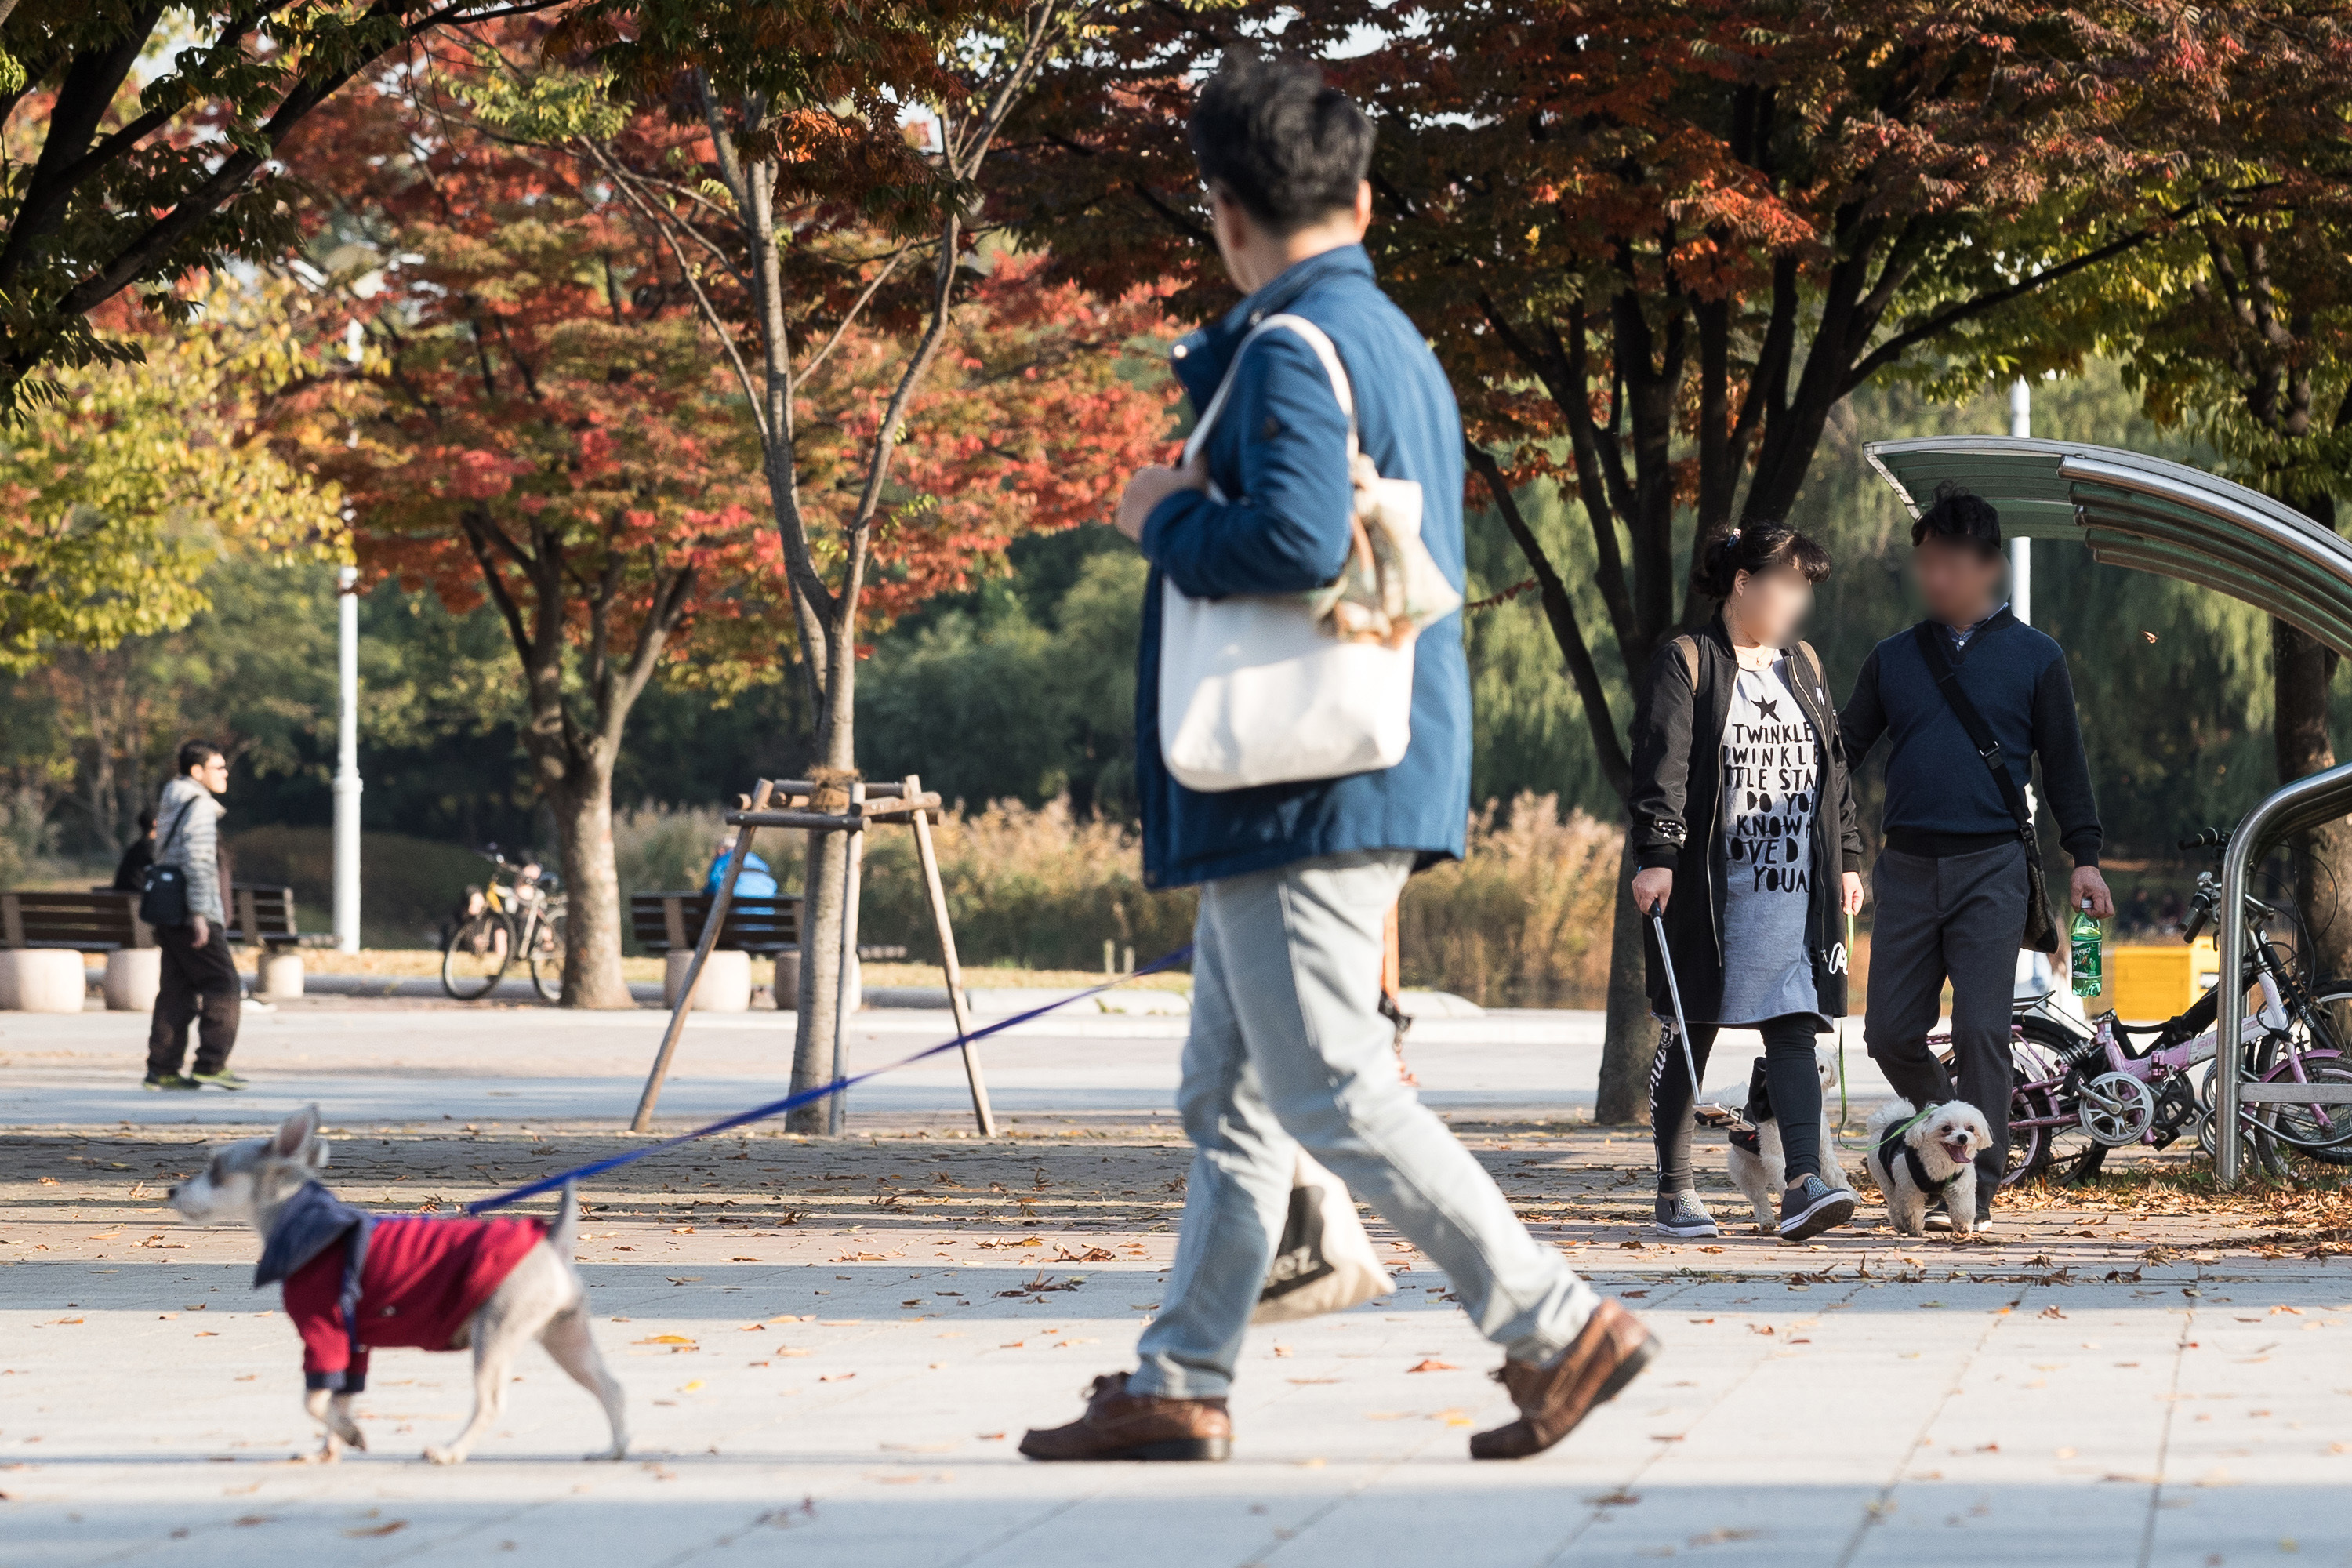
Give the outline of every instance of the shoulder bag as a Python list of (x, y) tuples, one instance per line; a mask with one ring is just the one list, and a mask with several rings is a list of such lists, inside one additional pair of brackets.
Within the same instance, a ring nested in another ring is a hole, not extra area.
[(1925, 620), (1914, 626), (1914, 637), (1926, 665), (1977, 752), (1991, 773), (2014, 819), (2025, 855), (2029, 876), (2023, 947), (2046, 954), (2057, 952), (2058, 928), (2049, 899), (2046, 878), (2030, 809), (2014, 777), (2007, 766), (1999, 742), (1962, 687), (1936, 626)]
[[(1308, 343), (1323, 364), (1349, 425), (1348, 453), (1354, 492), (1354, 544), (1348, 565), (1332, 584), (1311, 593), (1195, 599), (1163, 583), (1158, 739), (1169, 771), (1184, 787), (1212, 794), (1271, 784), (1327, 779), (1395, 765), (1410, 747), (1414, 641), (1418, 629), (1459, 607), (1461, 595), (1444, 576), (1420, 537), (1422, 494), (1418, 482), (1381, 478), (1360, 447), (1352, 391), (1335, 347), (1321, 329), (1300, 316), (1277, 314), (1261, 323), (1245, 338), (1183, 449), (1187, 464), (1204, 448), (1249, 346), (1267, 331), (1289, 331)], [(1227, 500), (1212, 481), (1211, 498)]]
[(169, 831), (159, 839), (154, 859), (145, 870), (138, 911), (138, 920), (152, 927), (189, 925), (187, 885), (184, 868), (163, 864), (162, 858), (184, 826), (190, 811), (201, 797), (191, 797), (173, 818)]

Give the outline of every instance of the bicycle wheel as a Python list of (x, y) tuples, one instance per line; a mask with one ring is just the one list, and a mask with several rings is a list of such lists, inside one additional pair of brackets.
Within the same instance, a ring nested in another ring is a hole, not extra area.
[[(2311, 1001), (2314, 1026), (2306, 1032), (2301, 1019), (2293, 1026), (2298, 1044), (2304, 1047), (2307, 1058), (2334, 1059), (2340, 1068), (2352, 1063), (2352, 981), (2333, 978), (2315, 984)], [(2352, 1104), (2326, 1107), (2336, 1134), (2311, 1144), (2298, 1143), (2302, 1152), (2324, 1163), (2341, 1165), (2352, 1164)], [(2303, 1120), (2309, 1121), (2312, 1114), (2306, 1110)], [(2318, 1079), (2321, 1075), (2314, 1070), (2310, 1075)]]
[[(2086, 1149), (2096, 1149), (2074, 1116), (2072, 1097), (2065, 1091), (2065, 1046), (2072, 1042), (2053, 1026), (2028, 1017), (2017, 1026), (2023, 1037), (2011, 1037), (2012, 1088), (2010, 1107), (2009, 1161), (2000, 1184), (2007, 1187), (2037, 1178), (2056, 1166), (2065, 1166), (2069, 1174)], [(1939, 1055), (1948, 1073), (1956, 1074), (1956, 1059), (1948, 1049)]]
[(478, 1000), (493, 991), (514, 956), (515, 940), (512, 925), (504, 912), (486, 910), (464, 920), (452, 932), (444, 949), (440, 977), (446, 993), (454, 999), (467, 1001)]
[(533, 926), (528, 957), (534, 985), (541, 998), (551, 1002), (561, 1001), (562, 992), (562, 974), (565, 962), (567, 914), (560, 900), (551, 902)]

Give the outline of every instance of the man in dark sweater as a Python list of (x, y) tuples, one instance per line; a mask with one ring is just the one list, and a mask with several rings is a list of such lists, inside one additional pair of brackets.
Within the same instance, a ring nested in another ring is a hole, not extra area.
[[(1890, 741), (1883, 821), (1885, 847), (1873, 872), (1874, 920), (1865, 1023), (1867, 1048), (1897, 1092), (1920, 1106), (1954, 1098), (1952, 1079), (1925, 1043), (1939, 1015), (1942, 986), (1950, 982), (1958, 1096), (1985, 1113), (1993, 1141), (1979, 1157), (1978, 1224), (1984, 1224), (2009, 1156), (2010, 1018), (2030, 875), (2016, 818), (1998, 781), (1939, 687), (1914, 628), (1882, 641), (1868, 658), (1839, 720), (1849, 769), (1856, 768), (1883, 735)], [(2000, 747), (1999, 762), (2024, 790), (2039, 754), (2045, 795), (2074, 866), (2068, 904), (2107, 919), (2115, 908), (2097, 865), (2102, 838), (2064, 653), (2053, 639), (2019, 621), (1997, 597), (2004, 574), (1998, 512), (1982, 499), (1947, 483), (1914, 525), (1914, 575), (1929, 615), (1927, 624)]]

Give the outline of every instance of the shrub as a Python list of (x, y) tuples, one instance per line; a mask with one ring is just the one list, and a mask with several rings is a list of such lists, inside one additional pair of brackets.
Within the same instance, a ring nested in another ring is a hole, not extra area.
[(1406, 983), (1454, 991), (1483, 1005), (1600, 1006), (1605, 995), (1615, 884), (1623, 831), (1575, 810), (1561, 819), (1556, 795), (1521, 793), (1503, 811), (1493, 802), (1472, 816), (1465, 860), (1436, 866), (1409, 882), (1400, 914), (1401, 954)]

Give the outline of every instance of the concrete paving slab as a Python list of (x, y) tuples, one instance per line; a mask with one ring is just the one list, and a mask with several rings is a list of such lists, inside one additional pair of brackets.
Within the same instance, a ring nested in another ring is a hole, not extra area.
[[(2352, 1266), (2253, 1252), (2263, 1222), (2021, 1206), (1986, 1244), (1891, 1237), (1877, 1216), (1801, 1248), (1737, 1233), (1700, 1245), (1647, 1236), (1647, 1137), (1590, 1128), (1577, 1112), (1599, 1051), (1596, 1018), (1538, 1013), (1425, 1018), (1410, 1038), (1411, 1065), (1524, 1215), (1661, 1336), (1663, 1359), (1556, 1451), (1523, 1465), (1470, 1463), (1467, 1436), (1508, 1415), (1486, 1347), (1449, 1303), (1444, 1279), (1374, 1217), (1372, 1237), (1399, 1265), (1397, 1293), (1344, 1315), (1253, 1331), (1234, 1396), (1235, 1458), (1224, 1466), (1037, 1466), (1013, 1453), (1024, 1427), (1069, 1419), (1090, 1376), (1130, 1364), (1134, 1336), (1160, 1300), (1187, 1159), (1169, 1115), (1181, 1020), (1104, 1015), (1027, 1028), (990, 1046), (1007, 1138), (961, 1139), (961, 1083), (951, 1064), (858, 1100), (849, 1140), (739, 1135), (633, 1166), (592, 1187), (581, 1247), (601, 1345), (629, 1392), (635, 1447), (622, 1465), (582, 1462), (603, 1431), (593, 1402), (531, 1351), (500, 1421), (467, 1467), (431, 1468), (415, 1456), (463, 1422), (471, 1396), (463, 1358), (383, 1351), (360, 1409), (373, 1448), (333, 1468), (294, 1462), (316, 1443), (299, 1406), (299, 1347), (270, 1294), (249, 1290), (253, 1237), (178, 1226), (158, 1204), (209, 1140), (247, 1131), (316, 1097), (340, 1127), (332, 1173), (346, 1196), (387, 1210), (448, 1206), (614, 1149), (660, 1016), (303, 1003), (255, 1020), (238, 1057), (256, 1090), (173, 1102), (126, 1089), (144, 1026), (121, 1015), (0, 1020), (0, 1565), (511, 1563), (555, 1567), (766, 1563), (920, 1568), (1299, 1568), (1433, 1559), (1450, 1568), (1658, 1563), (2195, 1564), (2352, 1561), (2341, 1489), (2352, 1471)], [(779, 1089), (790, 1023), (772, 1015), (696, 1018), (665, 1112), (672, 1126)], [(853, 1059), (883, 1060), (939, 1037), (936, 1013), (862, 1015)], [(1723, 1192), (1720, 1144), (1701, 1148), (1702, 1185)], [(1709, 1079), (1728, 1093), (1745, 1081), (1736, 1050)]]

